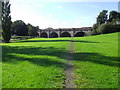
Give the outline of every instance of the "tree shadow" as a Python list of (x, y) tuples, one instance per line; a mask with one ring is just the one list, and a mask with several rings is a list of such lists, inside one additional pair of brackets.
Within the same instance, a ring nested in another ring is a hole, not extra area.
[[(49, 56), (58, 57), (56, 58), (62, 59), (66, 59), (67, 55), (68, 55), (68, 51), (63, 48), (47, 47), (43, 48), (45, 47), (40, 47), (24, 46), (4, 46), (2, 47), (3, 55), (3, 61), (1, 62), (9, 62), (9, 63), (13, 61), (11, 60), (19, 61), (23, 60), (24, 61), (29, 61), (35, 64), (44, 66), (48, 66), (55, 65), (55, 64), (59, 67), (66, 65), (66, 64), (60, 61), (54, 60), (52, 62), (51, 58), (47, 58)], [(106, 65), (119, 67), (120, 62), (119, 61), (120, 58), (118, 57), (113, 57), (105, 56), (101, 54), (97, 53), (74, 53), (73, 56), (74, 58), (72, 59), (79, 61), (81, 61), (94, 62), (94, 63)], [(23, 57), (15, 55), (11, 55), (12, 53), (24, 55), (34, 56), (33, 55), (37, 56), (41, 55), (42, 56), (46, 55), (46, 58), (40, 58), (35, 57), (31, 58)], [(52, 41), (56, 42), (57, 41), (62, 41), (60, 40), (38, 40), (36, 41), (35, 39), (36, 43), (37, 41), (43, 42), (41, 41), (48, 42), (46, 41), (52, 42)], [(64, 41), (71, 41), (69, 40), (61, 40)], [(89, 42), (83, 41), (84, 42), (88, 43)], [(71, 42), (75, 42), (77, 41), (73, 41)], [(81, 42), (80, 40), (79, 42)], [(89, 43), (91, 43), (90, 41)]]
[(68, 42), (73, 41), (71, 42), (76, 42), (89, 43), (110, 43), (108, 42), (96, 42), (90, 41), (78, 40), (28, 40), (26, 41), (18, 41), (21, 42)]
[(120, 60), (119, 62), (120, 58), (118, 57), (113, 57), (105, 56), (101, 54), (97, 53), (75, 53), (73, 54), (74, 56), (74, 60), (78, 61), (91, 62), (95, 63), (100, 64), (111, 66), (120, 67), (119, 64), (120, 66)]
[(65, 64), (64, 62), (60, 60), (55, 60), (58, 59), (65, 59), (66, 57), (67, 50), (66, 50), (63, 48), (45, 47), (47, 48), (38, 47), (34, 47), (22, 46), (12, 47), (14, 46), (4, 46), (2, 47), (3, 51), (3, 57), (2, 55), (3, 59), (2, 62), (12, 63), (13, 64), (17, 64), (17, 61), (19, 64), (19, 61), (28, 61), (35, 64), (42, 66), (50, 66), (54, 65), (58, 67), (64, 67), (66, 66), (66, 62)]
[(101, 42), (97, 42), (87, 41), (79, 40), (75, 40), (72, 42), (77, 42), (88, 43), (99, 43)]
[(19, 41), (22, 42), (70, 42), (70, 40), (28, 40), (26, 41)]

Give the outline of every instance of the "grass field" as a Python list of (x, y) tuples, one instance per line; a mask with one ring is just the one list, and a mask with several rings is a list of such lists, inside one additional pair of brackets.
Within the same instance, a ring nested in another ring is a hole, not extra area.
[(25, 40), (20, 42), (14, 43), (3, 44), (3, 60), (2, 67), (3, 73), (2, 77), (3, 81), (2, 84), (3, 88), (59, 88), (57, 87), (62, 88), (64, 85), (65, 76), (64, 71), (66, 67), (66, 63), (65, 56), (68, 50), (69, 42), (69, 38), (61, 39), (63, 38), (57, 39), (43, 39), (37, 38), (35, 39)]
[[(65, 75), (64, 70), (65, 70), (67, 65), (66, 64), (67, 60), (66, 59), (70, 44), (70, 38), (52, 38), (48, 39), (38, 38), (33, 38), (35, 39), (24, 40), (12, 43), (4, 44), (2, 44), (3, 55), (2, 68), (2, 84), (3, 88), (62, 88), (66, 85), (64, 83), (65, 79)], [(96, 36), (84, 37), (79, 37), (73, 38), (74, 42), (75, 54), (74, 52), (73, 62), (75, 70), (74, 72), (75, 74), (75, 82), (77, 86), (77, 88), (118, 88), (118, 62), (119, 64), (118, 57), (118, 33), (111, 33), (113, 34), (100, 35)]]
[(78, 88), (118, 88), (118, 64), (120, 59), (118, 59), (118, 33), (111, 33), (113, 34), (109, 34), (94, 36), (88, 37), (74, 38), (75, 47), (74, 62), (75, 67), (76, 83)]

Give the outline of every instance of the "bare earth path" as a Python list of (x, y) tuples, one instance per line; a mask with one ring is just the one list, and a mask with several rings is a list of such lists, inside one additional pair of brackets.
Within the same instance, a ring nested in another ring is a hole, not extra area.
[(74, 81), (74, 73), (73, 72), (74, 68), (72, 63), (74, 50), (74, 43), (71, 37), (70, 47), (67, 59), (68, 61), (67, 62), (67, 66), (68, 66), (66, 70), (65, 71), (66, 76), (65, 85), (66, 88), (75, 88), (76, 87)]

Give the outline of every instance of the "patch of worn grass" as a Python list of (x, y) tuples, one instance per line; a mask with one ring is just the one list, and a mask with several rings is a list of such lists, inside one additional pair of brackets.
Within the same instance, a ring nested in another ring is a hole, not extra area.
[(2, 84), (3, 88), (60, 88), (64, 87), (64, 83), (65, 77), (64, 71), (66, 67), (66, 59), (65, 61), (67, 50), (68, 52), (69, 44), (69, 38), (65, 38), (47, 39), (36, 38), (34, 39), (24, 40), (12, 43), (4, 44), (2, 44), (3, 53), (2, 70), (3, 70), (2, 75)]
[(120, 57), (118, 57), (118, 33), (113, 33), (111, 34), (99, 35), (95, 36), (85, 37), (74, 38), (75, 47), (75, 51), (74, 58), (75, 61), (73, 62), (75, 66), (75, 74), (76, 78), (75, 82), (76, 82), (78, 88), (118, 88), (118, 70)]

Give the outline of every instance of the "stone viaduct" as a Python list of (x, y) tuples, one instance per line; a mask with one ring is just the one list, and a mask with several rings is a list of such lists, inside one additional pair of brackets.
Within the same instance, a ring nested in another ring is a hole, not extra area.
[(39, 37), (46, 38), (52, 38), (65, 37), (80, 37), (84, 36), (87, 32), (92, 30), (92, 28), (90, 27), (83, 27), (81, 28), (61, 28), (55, 29), (49, 28), (45, 29), (41, 29), (38, 31)]

